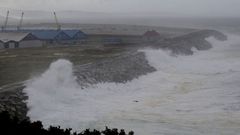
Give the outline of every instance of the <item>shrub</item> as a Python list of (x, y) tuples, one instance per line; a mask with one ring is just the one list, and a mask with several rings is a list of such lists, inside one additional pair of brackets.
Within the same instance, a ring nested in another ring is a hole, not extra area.
[[(72, 129), (63, 129), (59, 126), (57, 127), (51, 126), (47, 129), (44, 129), (42, 123), (43, 122), (38, 121), (34, 122), (30, 122), (29, 120), (18, 121), (20, 120), (16, 117), (11, 117), (8, 112), (5, 111), (0, 113), (0, 134), (3, 135), (47, 135), (127, 135), (124, 130), (125, 129), (121, 129), (120, 132), (116, 128), (112, 129), (109, 129), (107, 126), (104, 131), (99, 131), (95, 129), (93, 130), (87, 129), (80, 133), (74, 132), (72, 132)], [(130, 135), (134, 135), (134, 133), (135, 132), (131, 131), (127, 134)]]

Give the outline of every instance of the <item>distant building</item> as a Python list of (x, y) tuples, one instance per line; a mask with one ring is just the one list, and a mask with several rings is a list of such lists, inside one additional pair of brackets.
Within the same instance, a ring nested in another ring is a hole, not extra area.
[(149, 31), (148, 31), (143, 34), (143, 37), (144, 41), (149, 42), (155, 42), (159, 40), (161, 38), (159, 33), (157, 31), (153, 30)]
[(15, 32), (3, 32), (1, 33), (0, 34), (0, 48), (21, 48), (38, 47), (42, 47), (42, 42), (36, 37), (32, 34), (31, 33)]
[(80, 40), (88, 38), (87, 37), (87, 35), (83, 32), (80, 30), (62, 30), (63, 32), (67, 34), (67, 35), (71, 37), (72, 40)]
[(54, 30), (23, 30), (31, 33), (39, 39), (43, 41), (45, 41), (46, 44), (61, 44), (68, 40), (71, 40), (71, 37), (67, 35), (67, 34), (62, 31)]
[(64, 33), (68, 35), (71, 39), (70, 40), (74, 43), (76, 44), (85, 42), (87, 39), (87, 35), (83, 32), (79, 30), (62, 30)]
[(78, 44), (83, 42), (86, 41), (87, 37), (87, 35), (81, 31), (79, 30), (40, 30), (36, 29), (38, 30), (31, 29), (33, 30), (21, 30), (25, 32), (29, 32), (31, 33), (38, 38), (43, 41), (45, 41), (45, 44), (49, 45), (54, 44), (73, 44)]
[(0, 49), (6, 48), (4, 46), (4, 42), (0, 41)]

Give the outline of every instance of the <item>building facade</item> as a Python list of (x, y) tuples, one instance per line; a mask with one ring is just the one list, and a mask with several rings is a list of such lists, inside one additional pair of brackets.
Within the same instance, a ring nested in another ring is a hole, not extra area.
[(4, 49), (11, 48), (23, 48), (38, 47), (42, 47), (43, 45), (41, 41), (36, 37), (30, 33), (16, 32), (4, 32), (0, 33), (0, 48), (6, 48)]

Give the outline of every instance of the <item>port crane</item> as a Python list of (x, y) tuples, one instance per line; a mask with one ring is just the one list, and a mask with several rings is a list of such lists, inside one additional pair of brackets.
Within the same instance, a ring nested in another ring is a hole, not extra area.
[(55, 22), (56, 22), (57, 30), (61, 30), (61, 26), (58, 20), (56, 12), (54, 12)]
[(23, 22), (24, 12), (22, 12), (19, 24), (17, 27), (17, 30), (21, 30), (22, 24)]
[(11, 12), (7, 11), (7, 13), (5, 21), (3, 26), (2, 27), (2, 31), (6, 30), (7, 25), (9, 17), (9, 13)]

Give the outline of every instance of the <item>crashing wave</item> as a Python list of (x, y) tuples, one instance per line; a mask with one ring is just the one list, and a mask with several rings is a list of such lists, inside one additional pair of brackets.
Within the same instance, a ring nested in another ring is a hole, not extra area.
[(176, 37), (172, 38), (168, 38), (160, 41), (154, 45), (154, 47), (166, 49), (171, 50), (173, 54), (179, 54), (192, 55), (193, 53), (192, 48), (196, 48), (198, 50), (207, 50), (213, 47), (212, 46), (206, 39), (206, 38), (211, 37), (213, 37), (217, 39), (218, 40), (223, 41), (227, 40), (227, 36), (220, 32), (215, 30), (201, 30), (199, 31), (198, 31), (190, 33)]

